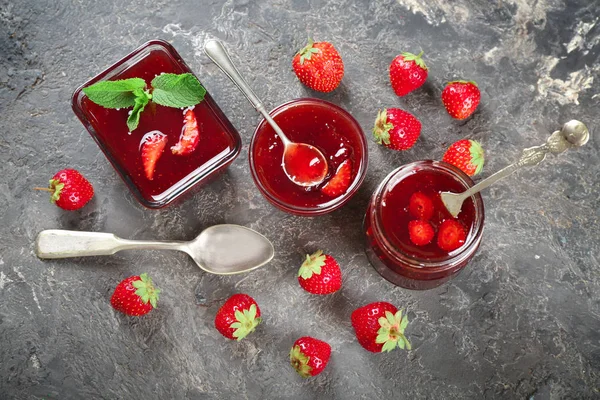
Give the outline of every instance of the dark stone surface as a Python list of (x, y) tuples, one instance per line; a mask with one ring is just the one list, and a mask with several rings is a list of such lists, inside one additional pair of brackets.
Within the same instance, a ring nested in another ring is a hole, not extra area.
[[(580, 399), (600, 397), (600, 228), (599, 138), (600, 6), (599, 1), (521, 0), (394, 1), (296, 0), (115, 1), (0, 0), (0, 364), (0, 399), (73, 399), (380, 398), (488, 398)], [(155, 212), (139, 207), (70, 109), (70, 96), (75, 87), (145, 41), (157, 37), (171, 41), (196, 72), (244, 138), (244, 151), (223, 177), (180, 205)], [(550, 132), (572, 117), (588, 124), (593, 135), (587, 146), (505, 180), (483, 193), (487, 214), (483, 242), (474, 260), (457, 279), (435, 290), (416, 292), (395, 287), (380, 278), (368, 263), (362, 249), (361, 221), (368, 199), (379, 181), (396, 166), (415, 160), (441, 157), (447, 145), (460, 138), (480, 139), (488, 155), (483, 177), (515, 160), (521, 148), (542, 143)], [(247, 164), (247, 146), (259, 118), (244, 98), (200, 51), (206, 37), (221, 38), (258, 94), (272, 107), (295, 97), (315, 96), (331, 100), (352, 112), (368, 135), (378, 107), (400, 106), (414, 113), (423, 123), (422, 137), (413, 149), (399, 154), (369, 143), (371, 162), (365, 183), (350, 203), (338, 212), (314, 219), (290, 216), (276, 210), (263, 199), (251, 180)], [(55, 228), (113, 232), (128, 238), (190, 239), (203, 228), (218, 223), (240, 223), (264, 233), (276, 244), (276, 258), (266, 267), (244, 276), (223, 278), (204, 274), (183, 254), (159, 252), (124, 252), (112, 257), (43, 262), (33, 256), (33, 239), (42, 229)], [(376, 355), (364, 351), (356, 342), (348, 319), (353, 308), (381, 299), (408, 309), (413, 351)], [(328, 95), (314, 94), (297, 82), (289, 63), (309, 35), (334, 42), (344, 58), (347, 72), (340, 88)], [(266, 320), (251, 337), (239, 343), (224, 340), (213, 328), (213, 317), (222, 299), (235, 292), (246, 292), (258, 300)], [(164, 291), (159, 308), (143, 319), (130, 319), (114, 312), (108, 303), (113, 288), (121, 278), (147, 271)], [(49, 203), (45, 195), (30, 190), (66, 166), (78, 168), (95, 184), (95, 199), (80, 212), (65, 213)], [(343, 266), (344, 289), (324, 298), (306, 295), (294, 279), (303, 254), (318, 248), (333, 252)], [(407, 97), (397, 98), (389, 86), (386, 67), (397, 52), (422, 50), (431, 69), (427, 85)], [(324, 374), (302, 381), (288, 364), (288, 351), (295, 338), (309, 334), (330, 342), (334, 354)], [(466, 122), (451, 121), (441, 106), (440, 95), (444, 82), (454, 78), (476, 79), (482, 90), (482, 103), (475, 115)]]

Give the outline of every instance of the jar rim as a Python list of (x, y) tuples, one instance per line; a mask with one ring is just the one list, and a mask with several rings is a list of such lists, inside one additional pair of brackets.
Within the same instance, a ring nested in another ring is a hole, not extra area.
[(467, 190), (474, 185), (472, 179), (457, 167), (442, 161), (424, 160), (404, 165), (390, 172), (379, 185), (371, 199), (368, 218), (370, 219), (378, 240), (385, 251), (398, 262), (416, 268), (437, 269), (441, 271), (452, 268), (468, 259), (478, 248), (483, 231), (484, 219), (484, 209), (483, 200), (479, 192), (471, 196), (475, 212), (473, 227), (469, 232), (464, 245), (448, 256), (443, 258), (427, 259), (413, 256), (405, 252), (392, 243), (386, 236), (378, 233), (383, 232), (382, 211), (382, 197), (390, 182), (401, 179), (418, 170), (424, 170), (441, 171), (452, 176)]

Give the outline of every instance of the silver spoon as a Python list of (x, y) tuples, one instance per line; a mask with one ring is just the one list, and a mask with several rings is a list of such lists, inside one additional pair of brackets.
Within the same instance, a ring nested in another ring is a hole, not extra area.
[(452, 216), (456, 217), (460, 212), (464, 201), (468, 198), (489, 186), (499, 180), (513, 173), (522, 167), (536, 165), (543, 161), (548, 153), (557, 155), (570, 148), (583, 146), (589, 139), (589, 132), (586, 126), (582, 122), (575, 120), (571, 120), (563, 125), (561, 131), (556, 131), (550, 136), (545, 144), (529, 148), (523, 150), (521, 157), (518, 161), (504, 168), (485, 179), (464, 192), (460, 193), (444, 192), (441, 193), (441, 199), (445, 206)]
[(220, 41), (216, 40), (208, 40), (204, 45), (204, 50), (207, 55), (231, 80), (246, 97), (254, 107), (265, 119), (275, 131), (281, 140), (284, 146), (284, 150), (282, 160), (282, 166), (286, 174), (291, 181), (300, 186), (308, 187), (320, 184), (326, 178), (328, 171), (328, 165), (325, 157), (320, 150), (313, 146), (305, 143), (299, 143), (293, 142), (288, 138), (266, 110), (260, 99), (256, 95), (241, 75), (231, 60), (226, 50)]
[(230, 224), (223, 224), (209, 227), (200, 233), (196, 238), (189, 242), (179, 241), (160, 241), (128, 240), (122, 239), (110, 233), (88, 232), (61, 230), (46, 230), (39, 233), (36, 240), (35, 252), (38, 257), (44, 259), (54, 259), (87, 256), (110, 255), (122, 250), (141, 249), (176, 250), (187, 253), (201, 269), (212, 274), (229, 275), (251, 271), (269, 262), (274, 257), (274, 249), (272, 243), (262, 235), (246, 227)]

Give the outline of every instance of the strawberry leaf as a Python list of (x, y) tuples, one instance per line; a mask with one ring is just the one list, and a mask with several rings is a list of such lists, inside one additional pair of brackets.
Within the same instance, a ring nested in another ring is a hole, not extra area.
[(425, 63), (421, 58), (424, 53), (422, 50), (418, 55), (413, 54), (408, 52), (402, 52), (401, 55), (402, 55), (404, 60), (407, 61), (413, 61), (420, 67), (425, 70), (427, 70), (427, 67)]
[(300, 346), (296, 345), (291, 349), (290, 354), (290, 361), (293, 368), (297, 371), (299, 375), (305, 378), (310, 377), (310, 372), (312, 371), (312, 367), (308, 365), (309, 361), (310, 361), (310, 357), (306, 356), (301, 350)]
[(298, 272), (298, 276), (304, 279), (310, 279), (314, 273), (318, 275), (321, 273), (321, 269), (325, 264), (326, 257), (321, 250), (319, 250), (311, 255), (307, 255), (305, 260), (301, 266)]
[(470, 163), (476, 167), (474, 174), (480, 173), (483, 168), (484, 164), (484, 152), (482, 146), (478, 142), (473, 140), (469, 140), (470, 144), (469, 150), (471, 159)]
[(154, 287), (151, 279), (146, 273), (142, 273), (139, 280), (134, 281), (131, 283), (134, 288), (136, 288), (135, 294), (139, 296), (142, 302), (147, 304), (149, 301), (153, 308), (156, 308), (158, 299), (159, 297), (160, 289)]
[(245, 309), (242, 311), (236, 310), (234, 314), (237, 321), (228, 326), (232, 329), (234, 329), (233, 336), (239, 341), (246, 337), (250, 333), (254, 331), (255, 329), (262, 321), (261, 317), (256, 317), (257, 312), (257, 308), (255, 304), (252, 304), (249, 309)]
[(392, 123), (387, 122), (387, 109), (383, 109), (378, 112), (378, 115), (373, 129), (373, 133), (375, 140), (378, 144), (390, 144), (390, 136), (389, 131), (394, 128)]
[(408, 320), (406, 316), (402, 317), (402, 310), (399, 310), (394, 314), (388, 311), (385, 312), (385, 317), (380, 317), (378, 320), (380, 327), (377, 332), (377, 336), (375, 340), (376, 344), (383, 344), (381, 351), (384, 352), (388, 352), (396, 348), (397, 346), (403, 349), (405, 348), (410, 350), (411, 346), (404, 334), (404, 330), (408, 324)]
[(60, 199), (60, 195), (65, 185), (63, 183), (56, 179), (50, 179), (49, 183), (49, 187), (52, 191), (50, 199), (51, 203), (54, 203)]

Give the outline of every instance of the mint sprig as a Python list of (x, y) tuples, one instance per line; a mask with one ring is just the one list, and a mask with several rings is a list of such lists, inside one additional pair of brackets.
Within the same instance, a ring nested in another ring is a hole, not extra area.
[(205, 95), (206, 91), (194, 75), (187, 73), (178, 75), (176, 74), (164, 73), (154, 78), (151, 83), (153, 90), (153, 101), (161, 105), (171, 107), (189, 107), (197, 104), (202, 101)]
[(102, 81), (83, 89), (83, 91), (91, 101), (105, 108), (113, 109), (118, 108), (125, 108), (134, 106), (135, 102), (135, 96), (134, 92), (136, 89), (141, 90), (145, 89), (146, 85), (145, 81), (140, 78), (132, 78), (128, 79), (115, 81)]
[(127, 125), (130, 132), (138, 127), (141, 114), (150, 101), (163, 106), (178, 108), (194, 106), (202, 101), (206, 93), (205, 89), (193, 74), (189, 73), (179, 74), (163, 73), (152, 80), (150, 90), (143, 79), (139, 78), (111, 81), (101, 81), (83, 89), (83, 91), (91, 101), (105, 108), (113, 109), (133, 107), (127, 120)]

